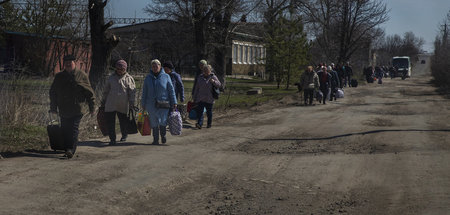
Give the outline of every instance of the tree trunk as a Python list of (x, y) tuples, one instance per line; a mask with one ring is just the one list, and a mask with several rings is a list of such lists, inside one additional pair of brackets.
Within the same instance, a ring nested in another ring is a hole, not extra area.
[(104, 22), (104, 8), (107, 4), (107, 0), (103, 2), (100, 0), (89, 0), (89, 7), (90, 29), (91, 34), (92, 60), (89, 77), (92, 86), (95, 91), (99, 85), (100, 87), (108, 71), (108, 65), (110, 65), (111, 53), (114, 48), (118, 44), (119, 40), (113, 35), (107, 35), (106, 30), (113, 24), (112, 21), (106, 24)]
[(193, 14), (194, 19), (193, 23), (194, 33), (195, 50), (196, 58), (196, 62), (198, 62), (203, 59), (207, 59), (206, 45), (205, 30), (207, 27), (207, 22), (209, 18), (209, 12), (207, 13), (204, 6), (202, 2), (202, 0), (195, 0), (194, 3), (194, 16)]

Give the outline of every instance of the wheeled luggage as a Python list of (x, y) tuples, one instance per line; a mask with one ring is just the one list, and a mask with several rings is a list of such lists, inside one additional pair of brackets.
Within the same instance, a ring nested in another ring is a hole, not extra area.
[(57, 150), (63, 150), (65, 149), (64, 145), (63, 132), (61, 128), (59, 120), (54, 119), (53, 121), (50, 113), (50, 121), (48, 125), (47, 126), (47, 131), (49, 139), (50, 146), (52, 150), (56, 151)]
[(351, 79), (350, 83), (351, 85), (351, 87), (357, 87), (358, 85), (358, 83), (356, 79)]

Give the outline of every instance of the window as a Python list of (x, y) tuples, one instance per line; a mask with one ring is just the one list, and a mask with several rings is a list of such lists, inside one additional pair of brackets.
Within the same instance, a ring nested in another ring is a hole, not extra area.
[(248, 63), (248, 46), (245, 46), (244, 49), (244, 61), (243, 61), (245, 64)]
[(237, 44), (233, 44), (233, 63), (236, 64), (238, 60), (238, 46)]
[(264, 47), (262, 47), (261, 56), (263, 65), (264, 63), (265, 65), (266, 52), (265, 54), (266, 51)]
[(239, 63), (243, 63), (243, 46), (241, 45), (239, 45), (239, 55), (240, 53), (239, 58)]
[(249, 53), (250, 51), (249, 58), (249, 64), (253, 64), (254, 62), (254, 54), (253, 50), (254, 52), (254, 47), (250, 46), (252, 47), (249, 47)]

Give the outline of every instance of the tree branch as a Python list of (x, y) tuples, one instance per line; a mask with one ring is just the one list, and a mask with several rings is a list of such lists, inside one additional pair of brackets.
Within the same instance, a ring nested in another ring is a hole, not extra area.
[(1, 5), (10, 1), (11, 0), (3, 0), (5, 1), (1, 1), (0, 4)]

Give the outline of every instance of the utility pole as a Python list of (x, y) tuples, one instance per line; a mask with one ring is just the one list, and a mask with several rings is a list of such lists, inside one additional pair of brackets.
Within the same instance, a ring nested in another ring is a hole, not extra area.
[(443, 27), (443, 39), (442, 37), (443, 46), (446, 47), (448, 43), (448, 27), (447, 29), (448, 24), (446, 22), (444, 25), (440, 25)]

